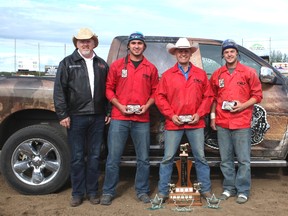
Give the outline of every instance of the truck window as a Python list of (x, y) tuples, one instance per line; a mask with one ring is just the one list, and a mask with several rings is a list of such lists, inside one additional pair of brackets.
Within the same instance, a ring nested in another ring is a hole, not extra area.
[(261, 65), (254, 60), (249, 57), (243, 53), (241, 51), (240, 53), (240, 62), (245, 65), (255, 69), (258, 75), (259, 76), (261, 69)]
[(176, 63), (176, 58), (167, 52), (166, 47), (167, 43), (159, 42), (160, 43), (154, 42), (152, 45), (152, 42), (148, 42), (147, 44), (147, 48), (144, 53), (144, 56), (151, 62), (155, 65), (158, 70), (159, 76), (161, 76), (163, 72), (164, 72), (171, 67)]
[[(200, 48), (202, 62), (203, 68), (206, 72), (208, 77), (209, 78), (214, 71), (220, 67), (225, 64), (225, 62), (222, 58), (221, 53), (221, 46), (215, 45), (199, 44), (199, 48)], [(257, 72), (258, 76), (259, 75), (261, 68), (260, 62), (259, 64), (258, 62), (244, 54), (243, 52), (239, 51), (240, 56), (239, 59), (241, 63), (250, 67), (254, 68)]]
[(201, 54), (203, 68), (206, 72), (209, 79), (211, 75), (214, 71), (222, 66), (221, 49), (221, 47), (216, 45), (199, 44), (199, 47)]

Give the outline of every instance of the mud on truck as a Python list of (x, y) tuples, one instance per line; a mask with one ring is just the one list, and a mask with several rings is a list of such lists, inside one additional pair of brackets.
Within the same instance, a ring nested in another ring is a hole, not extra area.
[[(54, 77), (25, 77), (15, 76), (7, 77), (1, 76), (0, 81), (0, 160), (1, 174), (9, 184), (12, 187), (20, 193), (27, 194), (46, 194), (58, 191), (67, 181), (69, 177), (69, 165), (70, 152), (67, 142), (65, 129), (60, 126), (54, 110), (53, 95)], [(263, 99), (261, 103), (254, 106), (254, 112), (251, 124), (253, 133), (251, 139), (252, 143), (251, 166), (274, 167), (287, 167), (288, 137), (288, 80), (280, 72), (258, 56), (243, 47), (239, 46), (240, 62), (256, 69), (262, 84), (263, 94)], [(221, 53), (221, 45), (222, 41), (216, 40), (193, 38), (188, 38), (199, 44), (199, 49), (192, 55), (191, 62), (195, 65), (204, 69), (209, 77), (218, 68), (223, 64)], [(165, 70), (175, 64), (176, 60), (166, 50), (167, 43), (174, 43), (180, 38), (176, 37), (163, 37), (147, 36), (146, 40), (147, 48), (144, 53), (148, 60), (154, 63), (158, 69), (160, 77)], [(164, 143), (164, 119), (155, 105), (151, 109), (151, 132), (150, 161), (151, 165), (158, 166), (163, 155)], [(207, 116), (207, 126), (205, 130), (205, 153), (210, 166), (219, 166), (220, 161), (216, 133), (209, 128), (209, 116)], [(113, 39), (107, 59), (109, 65), (115, 60), (127, 54), (127, 36), (118, 36)], [(121, 161), (123, 165), (136, 165), (135, 154), (131, 139), (128, 139), (125, 151)], [(103, 156), (105, 160), (105, 143), (103, 143)], [(193, 157), (190, 153), (189, 158), (193, 161)], [(184, 136), (182, 142), (187, 142)]]

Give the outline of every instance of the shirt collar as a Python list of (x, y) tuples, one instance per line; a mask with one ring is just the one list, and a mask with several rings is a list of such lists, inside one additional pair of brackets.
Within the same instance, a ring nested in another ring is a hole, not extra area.
[(179, 71), (180, 69), (182, 73), (186, 73), (190, 72), (191, 65), (189, 64), (187, 72), (186, 70), (185, 72), (183, 68), (178, 62), (178, 65)]

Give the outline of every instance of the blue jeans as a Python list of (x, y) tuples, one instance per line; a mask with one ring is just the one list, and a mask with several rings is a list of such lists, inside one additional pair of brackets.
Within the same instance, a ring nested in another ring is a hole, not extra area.
[(91, 196), (97, 195), (98, 191), (99, 161), (101, 145), (103, 141), (104, 130), (105, 122), (105, 115), (75, 115), (70, 117), (71, 121), (70, 128), (67, 130), (68, 134), (68, 142), (71, 147), (71, 161), (70, 165), (71, 169), (70, 171), (72, 188), (72, 197), (82, 197), (86, 195)]
[(143, 194), (149, 194), (150, 192), (149, 184), (150, 166), (149, 158), (150, 138), (150, 123), (137, 122), (133, 121), (116, 120), (112, 120), (110, 124), (108, 136), (108, 155), (106, 165), (105, 175), (105, 179), (103, 187), (103, 194), (115, 196), (116, 186), (119, 180), (119, 167), (122, 154), (123, 154), (128, 136), (130, 134), (133, 142), (136, 154), (137, 162), (137, 169), (135, 179), (135, 188), (138, 198)]
[[(251, 182), (250, 155), (251, 151), (251, 129), (242, 129), (232, 130), (224, 128), (217, 126), (217, 132), (218, 142), (221, 159), (221, 163), (220, 167), (224, 177), (223, 186), (223, 190), (227, 190), (234, 194), (238, 194), (242, 193), (249, 197), (250, 194)], [(234, 157), (235, 155), (238, 162), (238, 169), (236, 170), (234, 162)]]
[(159, 194), (166, 196), (168, 196), (169, 192), (169, 188), (168, 184), (171, 183), (171, 177), (173, 170), (174, 158), (179, 146), (182, 137), (185, 132), (190, 144), (195, 161), (195, 166), (197, 178), (197, 181), (202, 183), (201, 189), (201, 193), (210, 192), (211, 188), (210, 173), (210, 168), (205, 158), (204, 149), (204, 131), (203, 127), (198, 129), (180, 130), (165, 130), (165, 145), (164, 156), (160, 164), (160, 168), (159, 173), (160, 177), (158, 185)]

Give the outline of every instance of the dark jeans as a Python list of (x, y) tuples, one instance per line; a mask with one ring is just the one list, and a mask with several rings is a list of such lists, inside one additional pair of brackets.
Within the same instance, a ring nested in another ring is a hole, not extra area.
[(86, 195), (91, 196), (97, 195), (98, 189), (99, 161), (101, 145), (103, 141), (103, 137), (105, 122), (105, 115), (76, 115), (71, 117), (71, 122), (70, 129), (68, 129), (68, 141), (71, 148), (71, 162), (70, 166), (71, 170), (72, 195), (74, 197), (82, 197)]

